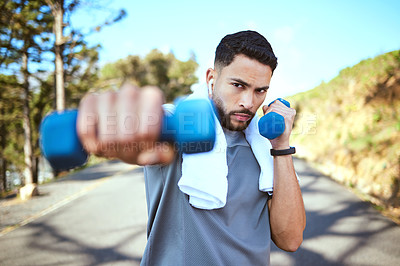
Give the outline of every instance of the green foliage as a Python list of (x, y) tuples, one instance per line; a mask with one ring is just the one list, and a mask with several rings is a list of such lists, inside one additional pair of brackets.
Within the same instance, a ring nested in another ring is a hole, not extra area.
[(139, 87), (150, 85), (158, 86), (164, 92), (167, 102), (173, 101), (178, 96), (190, 93), (190, 87), (199, 80), (194, 74), (198, 66), (197, 62), (193, 59), (182, 61), (178, 60), (172, 53), (164, 54), (155, 49), (143, 58), (133, 55), (131, 55), (124, 59), (121, 59), (113, 63), (106, 64), (101, 70), (101, 87), (107, 89), (111, 88), (116, 89), (123, 83), (128, 81)]
[[(23, 145), (24, 141), (21, 137), (23, 134), (21, 119), (22, 115), (22, 101), (20, 97), (22, 89), (15, 75), (6, 75), (0, 74), (0, 160), (7, 166), (9, 162), (13, 162), (18, 171), (22, 172), (24, 164), (21, 154), (23, 151)], [(0, 180), (2, 180), (5, 174), (6, 169), (1, 169)]]
[[(307, 124), (307, 118), (311, 113), (319, 117), (315, 134), (301, 134), (293, 135), (293, 141), (307, 151), (306, 158), (323, 164), (322, 167), (327, 168), (331, 164), (340, 166), (330, 174), (342, 182), (358, 188), (367, 191), (384, 202), (389, 198), (396, 199), (389, 204), (396, 202), (400, 205), (400, 197), (393, 196), (395, 192), (391, 187), (393, 173), (398, 173), (398, 160), (400, 144), (400, 50), (380, 55), (374, 58), (364, 60), (354, 66), (341, 70), (338, 76), (326, 83), (322, 83), (312, 90), (292, 96), (290, 100), (298, 110), (296, 125)], [(347, 172), (338, 173), (340, 168), (344, 168)]]
[(28, 53), (28, 56), (31, 63), (41, 62), (43, 53), (49, 52), (51, 45), (49, 35), (52, 30), (52, 15), (44, 0), (29, 1), (25, 0), (18, 1), (14, 0), (12, 1), (7, 1), (3, 3), (2, 10), (0, 17), (0, 41), (1, 45), (0, 60), (0, 66), (4, 65), (7, 66), (17, 62), (21, 62), (21, 53)]
[(373, 115), (373, 120), (374, 122), (378, 122), (382, 120), (382, 112), (380, 110), (376, 110)]
[[(54, 101), (54, 77), (53, 68), (48, 60), (54, 52), (54, 38), (52, 33), (53, 29), (54, 19), (51, 9), (47, 4), (53, 1), (39, 0), (8, 0), (0, 3), (0, 120), (0, 162), (5, 162), (6, 168), (13, 169), (21, 173), (25, 167), (23, 147), (25, 141), (22, 123), (24, 105), (29, 105), (30, 114), (28, 113), (31, 131), (30, 139), (33, 150), (33, 161), (40, 156), (39, 143), (39, 129), (40, 123), (45, 114), (53, 109)], [(65, 38), (63, 45), (63, 56), (67, 107), (76, 107), (84, 94), (89, 90), (94, 87), (98, 80), (98, 70), (97, 66), (99, 45), (90, 48), (85, 41), (86, 35), (71, 28), (68, 20), (70, 16), (66, 15), (64, 23), (68, 34)], [(64, 1), (64, 9), (66, 13), (75, 11), (81, 1)], [(111, 21), (106, 21), (101, 27), (111, 24), (125, 17), (125, 12), (120, 13)], [(0, 181), (5, 177), (5, 171), (0, 164)], [(27, 67), (23, 63), (23, 57), (27, 58)]]
[[(6, 144), (2, 143), (3, 151), (0, 158), (2, 162), (1, 179), (5, 179), (5, 171), (10, 162), (20, 173), (25, 167), (24, 161), (29, 161), (33, 166), (31, 154), (28, 149), (23, 160), (24, 154), (20, 152), (23, 145), (32, 149), (32, 131), (36, 130), (32, 125), (32, 118), (30, 112), (32, 107), (31, 100), (34, 93), (30, 85), (32, 78), (39, 77), (31, 70), (35, 64), (37, 68), (43, 60), (45, 54), (51, 52), (51, 44), (49, 36), (52, 30), (52, 17), (51, 12), (44, 0), (29, 1), (23, 0), (15, 0), (2, 3), (2, 10), (0, 18), (0, 40), (2, 47), (0, 51), (0, 67), (9, 68), (9, 73), (16, 73), (16, 75), (2, 76), (2, 82), (4, 90), (2, 97), (18, 106), (9, 105), (4, 107), (2, 111), (8, 108), (7, 113), (16, 114), (14, 120), (7, 123), (5, 116), (0, 126), (7, 140)], [(33, 179), (35, 179), (35, 172), (32, 166), (30, 169), (33, 174)], [(27, 182), (31, 182), (31, 174)], [(16, 97), (11, 96), (14, 92)], [(19, 130), (23, 127), (23, 131)]]
[(66, 57), (72, 59), (67, 62), (65, 69), (65, 81), (66, 101), (66, 105), (70, 108), (76, 108), (78, 105), (84, 94), (95, 87), (98, 80), (98, 69), (97, 64), (99, 56), (98, 52), (99, 46), (92, 47), (88, 47), (85, 42), (81, 41), (79, 44), (80, 48), (76, 51), (71, 49), (70, 52)]
[(366, 150), (370, 150), (375, 145), (373, 140), (373, 136), (370, 134), (366, 134), (366, 135), (355, 138), (353, 137), (349, 138), (349, 140), (345, 142), (346, 147), (356, 152), (360, 152)]

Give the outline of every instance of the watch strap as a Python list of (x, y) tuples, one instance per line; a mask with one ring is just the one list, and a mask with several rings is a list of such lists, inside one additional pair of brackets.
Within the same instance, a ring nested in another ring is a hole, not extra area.
[(272, 149), (270, 150), (270, 154), (273, 156), (279, 156), (295, 154), (296, 152), (296, 151), (295, 147), (291, 147), (288, 149), (278, 150)]

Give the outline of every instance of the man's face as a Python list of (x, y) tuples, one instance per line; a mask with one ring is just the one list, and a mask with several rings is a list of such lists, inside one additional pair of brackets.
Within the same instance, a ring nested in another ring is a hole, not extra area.
[(207, 80), (214, 79), (214, 84), (211, 97), (215, 104), (220, 117), (221, 125), (229, 130), (240, 131), (246, 129), (254, 115), (265, 99), (272, 75), (272, 71), (270, 67), (259, 62), (244, 55), (237, 55), (231, 64), (218, 71), (210, 69), (207, 73)]

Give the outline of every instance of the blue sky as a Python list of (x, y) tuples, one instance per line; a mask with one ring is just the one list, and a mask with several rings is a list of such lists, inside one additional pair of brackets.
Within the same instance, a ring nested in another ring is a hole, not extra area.
[(249, 29), (258, 31), (269, 40), (278, 58), (278, 67), (274, 74), (267, 99), (283, 97), (314, 88), (323, 81), (327, 82), (338, 74), (341, 69), (355, 64), (362, 60), (390, 51), (400, 49), (400, 1), (392, 0), (377, 0), (275, 1), (266, 0), (262, 1), (216, 1), (162, 1), (158, 0), (136, 1), (109, 1), (103, 0), (101, 5), (107, 7), (103, 9), (84, 7), (72, 17), (73, 27), (86, 28), (101, 21), (110, 14), (110, 10), (126, 9), (128, 15), (123, 21), (106, 28), (90, 37), (90, 44), (100, 43), (103, 47), (100, 53), (100, 64), (112, 62), (131, 54), (144, 56), (152, 49), (156, 48), (164, 52), (172, 51), (179, 60), (187, 60), (193, 51), (200, 66), (197, 72), (200, 84), (204, 84), (206, 68), (212, 67), (215, 49), (222, 37), (230, 33)]

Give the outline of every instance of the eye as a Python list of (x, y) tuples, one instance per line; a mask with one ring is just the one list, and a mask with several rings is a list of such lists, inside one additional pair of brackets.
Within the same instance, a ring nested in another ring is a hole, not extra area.
[(268, 91), (265, 89), (257, 89), (256, 92), (260, 94), (266, 93)]
[(233, 83), (232, 84), (232, 85), (238, 88), (243, 88), (243, 85), (239, 83), (235, 83), (237, 82)]

